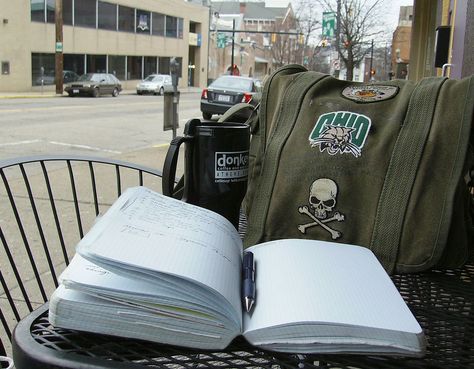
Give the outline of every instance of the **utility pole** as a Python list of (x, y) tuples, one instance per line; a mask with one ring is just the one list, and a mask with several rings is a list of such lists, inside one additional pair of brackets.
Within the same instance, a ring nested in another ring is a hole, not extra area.
[(371, 48), (370, 65), (370, 69), (369, 67), (370, 73), (369, 71), (370, 75), (369, 80), (372, 80), (373, 76), (372, 72), (373, 68), (373, 56), (374, 42), (372, 38), (371, 44)]
[(55, 0), (55, 28), (56, 32), (55, 53), (55, 76), (56, 90), (56, 94), (63, 94), (63, 23), (62, 0)]
[(234, 75), (234, 53), (235, 35), (235, 19), (233, 19), (232, 37), (232, 43), (231, 60), (231, 75)]
[[(340, 28), (341, 4), (341, 0), (337, 0), (337, 4), (336, 23), (336, 47), (337, 59), (341, 58), (340, 57), (339, 53), (340, 43)], [(335, 69), (334, 74), (335, 78), (339, 78), (340, 69)], [(338, 64), (341, 65), (341, 63)]]

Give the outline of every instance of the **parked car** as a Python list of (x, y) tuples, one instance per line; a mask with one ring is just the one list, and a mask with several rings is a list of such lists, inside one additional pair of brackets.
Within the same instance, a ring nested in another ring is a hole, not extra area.
[[(42, 76), (37, 77), (35, 85), (54, 85), (55, 83), (55, 72), (53, 71), (49, 71), (48, 73)], [(69, 83), (76, 81), (79, 77), (75, 72), (67, 70), (63, 70), (63, 82), (64, 84)]]
[(113, 74), (103, 73), (86, 73), (79, 77), (78, 80), (66, 86), (65, 90), (70, 97), (78, 95), (85, 94), (95, 97), (106, 94), (110, 94), (116, 98), (122, 90), (121, 83)]
[(167, 75), (159, 74), (152, 74), (147, 77), (137, 85), (136, 89), (138, 95), (145, 94), (154, 94), (163, 95), (164, 91), (167, 88), (164, 86), (171, 86), (172, 84), (171, 76)]
[(257, 105), (260, 94), (260, 89), (256, 84), (254, 79), (245, 77), (225, 75), (218, 78), (202, 91), (200, 108), (204, 119), (211, 119), (213, 114), (223, 114), (232, 106), (242, 102), (249, 103), (253, 105)]

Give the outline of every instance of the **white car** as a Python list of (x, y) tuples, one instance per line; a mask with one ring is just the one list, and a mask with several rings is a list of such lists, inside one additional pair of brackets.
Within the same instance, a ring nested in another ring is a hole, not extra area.
[(142, 81), (138, 84), (136, 89), (138, 95), (145, 94), (155, 94), (162, 95), (165, 89), (165, 86), (170, 85), (171, 87), (172, 83), (171, 76), (167, 75), (157, 74), (152, 74), (147, 77)]

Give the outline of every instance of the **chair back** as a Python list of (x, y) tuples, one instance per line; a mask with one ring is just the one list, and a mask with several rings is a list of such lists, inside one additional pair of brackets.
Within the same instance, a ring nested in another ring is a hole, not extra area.
[(13, 329), (17, 322), (26, 315), (46, 302), (58, 285), (58, 278), (74, 254), (75, 246), (89, 229), (99, 215), (104, 213), (126, 188), (140, 185), (144, 185), (156, 191), (161, 189), (161, 171), (117, 160), (93, 157), (75, 156), (38, 156), (0, 161), (0, 355), (11, 353), (10, 343)]

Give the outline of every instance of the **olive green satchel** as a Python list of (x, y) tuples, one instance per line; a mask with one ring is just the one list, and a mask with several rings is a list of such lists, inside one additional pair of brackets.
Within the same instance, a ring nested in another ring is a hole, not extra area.
[(415, 272), (434, 267), (456, 267), (465, 263), (473, 249), (472, 194), (473, 148), (474, 77), (461, 80), (442, 78), (427, 78), (417, 83), (399, 80), (366, 84), (339, 80), (327, 75), (308, 71), (300, 65), (288, 65), (276, 71), (266, 80), (257, 118), (252, 120), (252, 134), (248, 190), (244, 203), (249, 223), (244, 243), (248, 246), (264, 241), (286, 238), (308, 238), (360, 245), (370, 248), (377, 256), (388, 272)]

